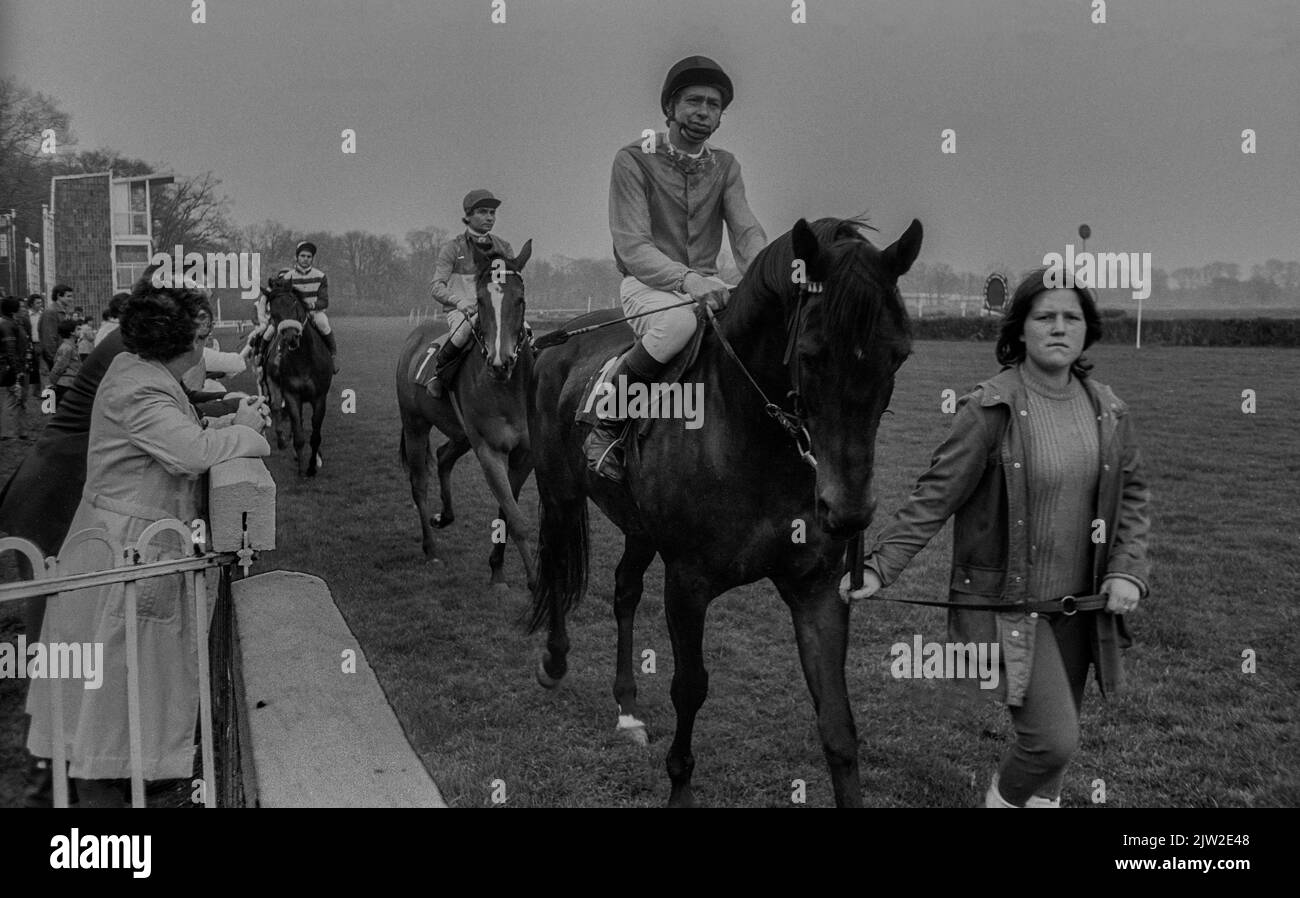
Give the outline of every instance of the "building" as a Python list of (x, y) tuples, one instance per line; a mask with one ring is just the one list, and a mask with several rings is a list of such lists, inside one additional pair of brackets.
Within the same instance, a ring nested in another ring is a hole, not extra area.
[(174, 180), (170, 174), (115, 178), (111, 172), (57, 176), (51, 179), (50, 218), (46, 228), (45, 266), (46, 294), (59, 282), (74, 288), (75, 302), (94, 321), (98, 319), (114, 293), (129, 289), (144, 271), (153, 252), (155, 191)]

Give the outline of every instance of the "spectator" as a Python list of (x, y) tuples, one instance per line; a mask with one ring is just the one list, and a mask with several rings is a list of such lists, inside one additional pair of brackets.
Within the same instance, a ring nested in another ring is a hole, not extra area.
[(0, 439), (28, 440), (26, 416), (26, 384), (30, 354), (29, 336), (21, 320), (25, 317), (22, 313), (22, 301), (15, 297), (6, 297), (0, 303)]
[(54, 390), (57, 404), (75, 381), (83, 362), (76, 349), (76, 323), (70, 318), (59, 323), (58, 334), (60, 340), (50, 372), (50, 384)]
[(52, 304), (42, 312), (39, 324), (39, 336), (43, 357), (47, 370), (53, 366), (55, 354), (59, 345), (59, 324), (71, 316), (73, 289), (67, 285), (61, 284), (55, 287), (52, 293)]
[(78, 356), (83, 362), (93, 349), (96, 329), (88, 319), (81, 319), (78, 324), (75, 332)]
[[(265, 421), (257, 400), (246, 400), (232, 417), (204, 428), (181, 386), (182, 375), (201, 361), (203, 344), (211, 325), (211, 311), (202, 292), (183, 288), (158, 288), (142, 279), (122, 312), (120, 332), (126, 351), (113, 358), (93, 400), (85, 487), (68, 532), (99, 526), (119, 545), (131, 545), (152, 522), (169, 517), (189, 522), (202, 512), (201, 476), (215, 464), (232, 458), (266, 456), (271, 449), (260, 433)], [(125, 800), (114, 781), (131, 775), (128, 729), (123, 585), (116, 583), (49, 600), (42, 629), (47, 640), (104, 644), (101, 687), (92, 691), (51, 679), (31, 679), (27, 706), (32, 719), (27, 748), (37, 758), (52, 758), (51, 688), (62, 689), (69, 766), (82, 807), (121, 807)], [(188, 779), (192, 771), (198, 703), (196, 622), (184, 592), (181, 575), (144, 580), (136, 618), (143, 775), (146, 780)], [(162, 558), (175, 558), (193, 551), (186, 539), (161, 552)], [(78, 564), (78, 547), (69, 544), (61, 555)]]
[(98, 346), (108, 335), (118, 328), (121, 311), (124, 304), (130, 297), (131, 293), (119, 292), (113, 296), (104, 314), (104, 321), (99, 328), (94, 338), (94, 345)]
[(28, 334), (31, 341), (31, 352), (32, 356), (30, 378), (31, 387), (33, 396), (39, 398), (42, 390), (41, 373), (42, 354), (41, 350), (39, 325), (44, 306), (44, 297), (39, 293), (31, 293), (28, 298), (28, 319), (30, 328)]

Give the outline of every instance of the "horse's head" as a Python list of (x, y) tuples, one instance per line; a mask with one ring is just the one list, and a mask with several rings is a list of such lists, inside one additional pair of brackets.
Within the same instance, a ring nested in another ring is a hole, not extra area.
[(285, 351), (291, 352), (297, 349), (301, 338), (308, 311), (298, 292), (288, 279), (277, 275), (268, 280), (267, 287), (263, 290), (267, 297), (267, 312), (279, 335), (281, 345)]
[[(878, 426), (892, 396), (895, 374), (911, 351), (910, 325), (896, 282), (915, 261), (922, 241), (922, 225), (915, 219), (898, 240), (882, 251), (864, 237), (859, 220), (822, 219), (810, 225), (801, 219), (792, 230), (778, 261), (784, 266), (782, 290), (785, 324), (785, 363), (796, 411), (811, 438), (811, 449), (816, 458), (816, 512), (819, 525), (830, 535), (840, 539), (865, 528), (872, 519), (876, 502), (873, 489), (874, 453)], [(779, 273), (769, 260), (769, 285)], [(791, 274), (803, 270), (804, 284)]]
[(499, 381), (508, 381), (526, 339), (524, 282), (521, 273), (531, 254), (531, 239), (513, 259), (494, 254), (484, 254), (475, 247), (477, 307), (476, 334), (490, 374)]

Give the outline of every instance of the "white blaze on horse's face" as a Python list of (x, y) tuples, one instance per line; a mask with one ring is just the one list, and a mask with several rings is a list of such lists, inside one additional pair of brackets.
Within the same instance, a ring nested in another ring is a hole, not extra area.
[(493, 280), (488, 282), (487, 289), (492, 308), (495, 324), (495, 336), (491, 364), (496, 367), (501, 367), (506, 363), (502, 349), (502, 334), (504, 327), (504, 323), (502, 315), (504, 294), (499, 283)]

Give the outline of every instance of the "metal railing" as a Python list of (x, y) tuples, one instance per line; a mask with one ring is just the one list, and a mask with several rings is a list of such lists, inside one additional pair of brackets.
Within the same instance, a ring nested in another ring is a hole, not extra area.
[[(113, 569), (61, 574), (59, 558), (43, 558), (39, 546), (17, 537), (0, 538), (0, 558), (10, 551), (25, 557), (34, 575), (32, 580), (0, 584), (0, 603), (45, 597), (91, 588), (124, 583), (127, 713), (131, 773), (131, 806), (145, 807), (139, 673), (138, 581), (181, 573), (193, 608), (198, 662), (203, 806), (217, 807), (219, 796), (239, 804), (216, 778), (209, 617), (207, 606), (207, 571), (213, 568), (222, 568), (222, 586), (228, 586), (229, 568), (239, 560), (240, 552), (204, 552), (189, 527), (177, 519), (164, 519), (149, 525), (133, 544), (123, 549), (104, 530), (97, 528), (79, 531), (66, 541), (65, 548), (91, 541), (105, 542), (116, 560)], [(67, 743), (64, 714), (63, 677), (51, 676), (51, 743), (54, 807), (68, 807)], [(143, 562), (155, 539), (166, 532), (178, 536), (182, 546), (194, 546), (195, 555), (168, 560)], [(48, 646), (58, 644), (59, 612), (47, 612), (40, 639)], [(26, 666), (26, 657), (17, 661)]]

